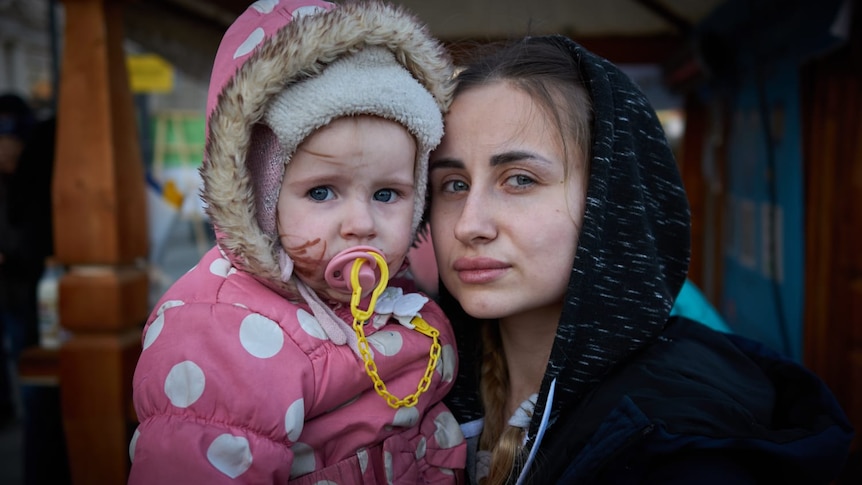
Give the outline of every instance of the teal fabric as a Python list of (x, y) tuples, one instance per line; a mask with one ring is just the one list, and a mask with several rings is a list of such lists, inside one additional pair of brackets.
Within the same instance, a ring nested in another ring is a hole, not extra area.
[(705, 296), (691, 280), (686, 279), (683, 286), (676, 299), (670, 313), (671, 316), (682, 316), (701, 323), (715, 330), (727, 333), (732, 333), (732, 331), (722, 317)]

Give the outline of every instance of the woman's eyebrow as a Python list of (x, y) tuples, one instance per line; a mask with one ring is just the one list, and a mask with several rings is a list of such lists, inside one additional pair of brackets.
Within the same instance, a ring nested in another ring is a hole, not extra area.
[[(553, 163), (552, 161), (534, 152), (519, 150), (515, 150), (496, 154), (491, 156), (490, 161), (490, 166), (497, 166), (521, 160), (534, 160), (545, 163)], [(429, 170), (447, 168), (464, 169), (465, 165), (460, 159), (443, 157), (430, 161), (429, 166)]]
[(492, 156), (490, 162), (490, 166), (498, 166), (503, 164), (521, 160), (535, 160), (547, 163), (552, 163), (550, 160), (538, 154), (532, 152), (519, 150), (515, 150), (498, 154)]
[(429, 166), (429, 171), (434, 169), (451, 168), (462, 169), (465, 167), (463, 162), (460, 160), (452, 158), (447, 158), (443, 157), (445, 158), (440, 158), (430, 161)]

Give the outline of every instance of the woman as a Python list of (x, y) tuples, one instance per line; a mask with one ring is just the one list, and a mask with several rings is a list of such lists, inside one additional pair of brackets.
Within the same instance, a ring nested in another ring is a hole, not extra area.
[(468, 466), (473, 482), (485, 483), (684, 483), (829, 482), (843, 465), (853, 431), (827, 388), (813, 374), (748, 340), (720, 334), (683, 318), (669, 318), (670, 308), (684, 281), (689, 261), (689, 212), (679, 173), (658, 121), (647, 99), (620, 70), (566, 38), (554, 36), (527, 38), (473, 64), (459, 75), (456, 96), (446, 120), (446, 135), (430, 161), (431, 200), (430, 225), (442, 283), (441, 299), (456, 328), (461, 359), (460, 374), (448, 401), (472, 445)]

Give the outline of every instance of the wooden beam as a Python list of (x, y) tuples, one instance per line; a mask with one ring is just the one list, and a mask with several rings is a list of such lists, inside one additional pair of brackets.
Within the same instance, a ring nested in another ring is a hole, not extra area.
[(56, 254), (59, 260), (68, 264), (106, 264), (133, 263), (137, 258), (146, 256), (148, 245), (143, 171), (133, 106), (124, 59), (121, 9), (118, 2), (109, 0), (66, 0), (65, 41), (58, 111), (57, 145), (57, 165), (54, 178), (54, 210), (59, 216), (54, 218)]
[[(841, 404), (851, 423), (858, 430), (862, 425), (862, 330), (862, 254), (858, 249), (862, 243), (862, 213), (857, 209), (862, 192), (862, 137), (858, 136), (862, 119), (862, 9), (856, 8), (850, 41), (842, 48), (804, 64), (802, 68), (802, 143), (804, 160), (805, 200), (805, 251), (804, 364), (824, 380)], [(862, 483), (862, 439), (857, 431), (844, 473), (835, 483)]]
[(573, 39), (581, 43), (584, 47), (616, 64), (655, 64), (662, 65), (679, 52), (683, 50), (688, 42), (685, 37), (669, 35), (650, 35), (648, 36), (634, 36), (578, 37), (573, 35)]
[(637, 2), (670, 24), (682, 35), (688, 35), (691, 31), (693, 27), (692, 23), (684, 17), (680, 15), (663, 3), (656, 0), (636, 0), (636, 4)]
[(57, 143), (53, 189), (55, 256), (69, 271), (60, 281), (60, 323), (73, 334), (59, 351), (59, 383), (70, 470), (73, 483), (126, 484), (128, 478), (132, 373), (141, 347), (140, 328), (147, 313), (148, 289), (146, 270), (139, 262), (147, 256), (148, 238), (144, 176), (137, 135), (136, 119), (125, 66), (122, 6), (120, 0), (65, 0), (65, 36), (57, 118)]
[(706, 288), (705, 281), (705, 271), (706, 265), (712, 262), (705, 250), (706, 246), (705, 237), (708, 222), (706, 209), (707, 199), (711, 194), (704, 174), (702, 161), (708, 141), (709, 129), (709, 113), (706, 105), (695, 95), (690, 94), (685, 97), (684, 107), (686, 128), (683, 136), (682, 147), (677, 159), (691, 210), (691, 260), (687, 277), (702, 289)]

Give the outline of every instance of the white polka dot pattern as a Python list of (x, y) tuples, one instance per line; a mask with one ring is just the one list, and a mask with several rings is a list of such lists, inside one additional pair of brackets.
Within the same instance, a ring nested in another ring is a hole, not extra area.
[(285, 428), (288, 438), (292, 442), (296, 442), (299, 438), (302, 432), (305, 419), (304, 399), (299, 399), (291, 404), (285, 414)]
[(290, 477), (293, 478), (309, 473), (315, 470), (316, 462), (313, 449), (309, 445), (299, 442), (294, 444), (291, 448), (294, 454), (294, 458), (290, 473)]
[(458, 445), (465, 440), (458, 424), (453, 415), (449, 412), (442, 412), (436, 417), (434, 421), (437, 428), (434, 434), (435, 439), (440, 447), (444, 449), (448, 449)]
[(417, 460), (421, 460), (425, 456), (427, 449), (427, 440), (423, 435), (419, 441), (416, 449), (415, 454)]
[(158, 316), (147, 328), (143, 343), (142, 350), (147, 350), (162, 332), (165, 321), (164, 312), (168, 309), (184, 305), (184, 302), (179, 300), (168, 300), (161, 305), (157, 311)]
[(210, 445), (206, 454), (207, 458), (212, 465), (221, 472), (231, 478), (235, 478), (241, 475), (251, 467), (253, 460), (248, 441), (245, 437), (235, 436), (228, 434), (222, 434), (215, 439)]
[(168, 374), (164, 386), (164, 390), (171, 403), (176, 407), (185, 408), (191, 405), (199, 399), (204, 392), (205, 382), (205, 378), (204, 373), (200, 367), (191, 361), (184, 361), (174, 366)]
[(164, 314), (161, 314), (147, 327), (142, 346), (142, 350), (148, 349), (162, 332), (165, 320)]
[(297, 319), (301, 327), (307, 334), (320, 340), (328, 340), (328, 337), (319, 322), (313, 315), (302, 309), (298, 309), (296, 313)]
[(388, 451), (384, 451), (384, 465), (386, 481), (388, 485), (392, 485), (394, 478), (394, 471), (393, 467), (392, 454)]
[(414, 407), (401, 407), (396, 412), (392, 423), (393, 426), (406, 427), (410, 427), (417, 424), (419, 420), (419, 411)]
[(209, 269), (212, 274), (218, 276), (223, 277), (227, 277), (228, 273), (231, 268), (230, 262), (226, 259), (215, 259), (210, 265)]
[(272, 12), (274, 8), (279, 4), (278, 0), (258, 0), (250, 6), (262, 14), (268, 14)]
[(454, 347), (448, 344), (442, 347), (440, 359), (436, 368), (436, 371), (441, 375), (443, 382), (448, 383), (453, 381), (456, 361), (456, 353)]
[(357, 456), (360, 466), (360, 470), (362, 474), (365, 474), (368, 464), (369, 457), (366, 449), (363, 448), (357, 451)]
[(368, 341), (373, 347), (378, 352), (383, 355), (389, 357), (396, 355), (403, 348), (403, 339), (401, 333), (394, 331), (379, 331), (367, 338)]
[(129, 452), (130, 460), (134, 463), (134, 458), (137, 442), (141, 434), (139, 430), (140, 429), (136, 429), (130, 442), (129, 447)]
[(264, 30), (260, 28), (255, 29), (237, 49), (234, 54), (234, 59), (242, 57), (250, 53), (264, 40), (265, 36)]
[(277, 323), (259, 314), (253, 313), (244, 318), (240, 326), (239, 337), (242, 346), (248, 353), (258, 358), (264, 359), (272, 357), (278, 353), (282, 348), (284, 344), (284, 335)]
[(175, 307), (184, 305), (184, 302), (180, 300), (167, 300), (160, 306), (157, 312), (160, 315), (164, 313), (167, 309)]

